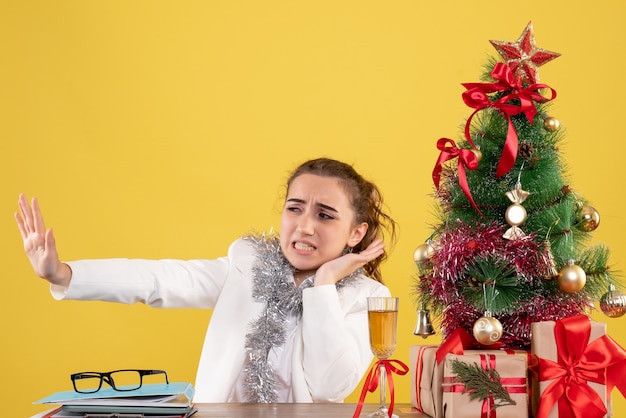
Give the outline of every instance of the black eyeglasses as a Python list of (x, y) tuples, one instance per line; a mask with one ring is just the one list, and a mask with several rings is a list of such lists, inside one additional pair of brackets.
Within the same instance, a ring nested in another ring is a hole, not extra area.
[(71, 374), (71, 378), (75, 391), (79, 393), (94, 393), (100, 391), (103, 381), (117, 391), (131, 391), (139, 389), (142, 385), (144, 376), (162, 374), (164, 374), (166, 383), (169, 384), (167, 373), (163, 370), (145, 370), (124, 369), (107, 372), (84, 372)]

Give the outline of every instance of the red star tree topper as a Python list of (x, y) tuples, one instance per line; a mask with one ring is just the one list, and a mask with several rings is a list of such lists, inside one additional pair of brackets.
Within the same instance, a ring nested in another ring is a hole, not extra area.
[(538, 67), (560, 56), (559, 53), (548, 51), (537, 47), (535, 43), (532, 22), (529, 22), (519, 38), (516, 42), (496, 41), (490, 39), (490, 43), (494, 46), (505, 62), (511, 69), (517, 79), (530, 85), (537, 83), (539, 79), (537, 71)]

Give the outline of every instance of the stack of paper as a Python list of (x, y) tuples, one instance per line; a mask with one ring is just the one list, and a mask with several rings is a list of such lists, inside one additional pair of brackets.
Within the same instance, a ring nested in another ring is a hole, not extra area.
[(62, 406), (42, 416), (46, 418), (104, 417), (126, 417), (185, 418), (196, 412), (191, 402), (196, 389), (189, 383), (181, 382), (167, 384), (144, 384), (141, 388), (130, 391), (117, 391), (110, 388), (104, 388), (94, 393), (84, 394), (73, 391), (58, 392), (35, 402), (35, 404), (56, 404)]

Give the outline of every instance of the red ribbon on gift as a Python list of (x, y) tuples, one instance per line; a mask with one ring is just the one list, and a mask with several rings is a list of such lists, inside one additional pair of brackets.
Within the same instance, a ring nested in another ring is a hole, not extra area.
[[(505, 390), (509, 393), (521, 393), (525, 394), (527, 390), (527, 381), (525, 377), (521, 378), (500, 378), (500, 382)], [(447, 385), (443, 387), (443, 392), (464, 393), (469, 392), (464, 384), (459, 382), (457, 378), (453, 377), (445, 377), (442, 383)], [(481, 418), (497, 418), (496, 409), (493, 407), (495, 402), (494, 397), (490, 394), (488, 398), (484, 399), (481, 408)], [(492, 370), (496, 369), (496, 355), (480, 354), (481, 366), (482, 370)]]
[[(409, 371), (409, 367), (401, 361), (385, 359), (386, 360), (378, 360), (371, 368), (368, 374), (363, 387), (357, 407), (352, 418), (358, 418), (363, 406), (367, 392), (373, 392), (378, 388), (380, 377), (380, 368), (381, 364), (384, 365), (385, 369), (387, 384), (389, 388), (390, 398), (388, 413), (389, 417), (391, 418), (393, 414), (394, 402), (394, 396), (393, 373), (400, 375), (406, 375)], [(394, 366), (395, 362), (399, 367)]]
[(450, 353), (458, 355), (462, 355), (466, 349), (479, 349), (488, 350), (492, 349), (496, 350), (501, 348), (502, 344), (498, 343), (486, 346), (479, 343), (463, 328), (457, 328), (446, 340), (442, 342), (436, 353), (436, 358), (438, 365), (445, 359), (446, 355)]
[(433, 345), (429, 345), (427, 346), (420, 346), (418, 350), (417, 359), (415, 365), (415, 387), (416, 391), (415, 395), (416, 403), (416, 407), (419, 412), (424, 412), (424, 409), (422, 405), (421, 387), (421, 383), (423, 371), (423, 358), (425, 353), (427, 349), (437, 347)]
[(476, 154), (470, 150), (458, 148), (453, 140), (446, 138), (440, 138), (437, 142), (437, 148), (441, 151), (432, 173), (432, 178), (437, 189), (439, 188), (441, 172), (443, 163), (454, 158), (458, 158), (458, 174), (460, 187), (476, 211), (482, 215), (480, 211), (472, 198), (466, 176), (465, 169), (473, 170), (478, 167), (478, 160)]
[[(461, 84), (467, 89), (462, 95), (464, 102), (470, 107), (476, 109), (468, 119), (465, 126), (465, 136), (469, 143), (473, 145), (470, 133), (471, 120), (477, 112), (488, 107), (495, 108), (504, 115), (508, 123), (508, 129), (503, 151), (496, 170), (496, 177), (499, 178), (511, 170), (514, 165), (518, 151), (518, 136), (510, 117), (523, 112), (532, 126), (537, 110), (534, 102), (541, 103), (547, 102), (556, 98), (556, 91), (547, 85), (543, 84), (532, 84), (525, 88), (520, 80), (516, 80), (513, 73), (508, 65), (498, 61), (491, 72), (491, 77), (498, 81), (491, 83), (467, 83)], [(551, 93), (550, 99), (536, 92), (540, 89), (550, 89)], [(492, 101), (488, 94), (497, 93), (505, 93), (501, 98)], [(510, 103), (515, 99), (519, 100), (519, 104)]]
[(557, 350), (557, 362), (537, 357), (538, 375), (540, 381), (555, 379), (546, 388), (541, 395), (536, 418), (545, 418), (557, 403), (559, 418), (603, 418), (607, 412), (603, 399), (588, 385), (589, 381), (605, 385), (609, 394), (615, 386), (626, 396), (626, 351), (606, 334), (590, 343), (591, 322), (587, 316), (580, 315), (556, 321), (554, 332)]

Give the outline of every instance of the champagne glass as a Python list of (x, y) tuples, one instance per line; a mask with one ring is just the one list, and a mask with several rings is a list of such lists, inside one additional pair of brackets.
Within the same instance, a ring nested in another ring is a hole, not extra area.
[[(367, 297), (368, 307), (368, 317), (370, 344), (373, 354), (380, 360), (386, 360), (392, 355), (395, 349), (396, 343), (397, 322), (399, 298), (393, 297)], [(380, 405), (378, 409), (366, 417), (371, 418), (383, 418), (388, 417), (388, 411), (386, 399), (386, 374), (385, 365), (380, 362), (379, 369), (379, 385)], [(394, 413), (393, 417), (398, 417)]]

